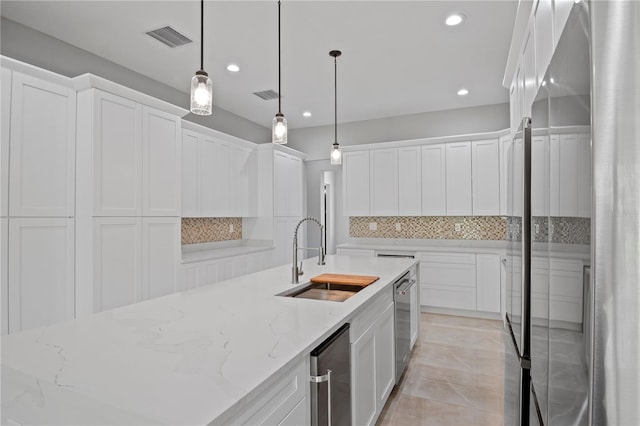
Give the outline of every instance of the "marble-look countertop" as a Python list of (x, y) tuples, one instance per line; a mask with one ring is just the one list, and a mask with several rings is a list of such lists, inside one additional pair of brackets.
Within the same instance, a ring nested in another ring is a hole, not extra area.
[[(509, 242), (501, 240), (450, 240), (404, 239), (360, 239), (352, 238), (346, 243), (338, 245), (337, 248), (352, 249), (364, 249), (380, 251), (415, 252), (425, 251), (432, 252), (440, 252), (451, 251), (465, 253), (489, 253), (506, 254)], [(559, 259), (574, 259), (588, 262), (590, 258), (590, 245), (551, 243), (553, 244), (533, 243), (532, 252), (533, 256), (548, 256)]]
[(334, 331), (364, 308), (372, 297), (390, 286), (407, 269), (415, 264), (415, 260), (366, 257), (328, 256), (326, 266), (318, 266), (314, 258), (305, 260), (301, 283), (324, 272), (375, 275), (381, 278), (343, 303), (282, 297), (275, 294), (291, 289), (289, 264), (283, 266), (77, 319), (2, 337), (2, 424), (102, 424), (206, 424), (242, 409), (244, 402), (253, 398), (270, 379), (304, 357)]
[(272, 241), (250, 240), (234, 240), (221, 242), (197, 244), (182, 245), (182, 263), (185, 264), (230, 257), (258, 252), (272, 250), (274, 249)]

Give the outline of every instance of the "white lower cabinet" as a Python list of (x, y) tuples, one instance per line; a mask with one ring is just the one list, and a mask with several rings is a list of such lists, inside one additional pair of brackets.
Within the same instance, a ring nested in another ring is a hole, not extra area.
[(8, 323), (7, 332), (12, 333), (49, 324), (57, 321), (74, 318), (75, 312), (74, 263), (74, 220), (70, 218), (9, 218), (8, 223), (9, 230), (8, 241), (8, 298)]
[(8, 334), (8, 314), (9, 310), (8, 297), (8, 218), (2, 217), (0, 220), (0, 281), (0, 297), (1, 303), (0, 308), (1, 312), (0, 321), (0, 333), (4, 335)]
[(420, 315), (419, 282), (418, 282), (410, 288), (410, 304), (411, 308), (410, 327), (410, 346), (412, 349), (417, 341), (419, 331)]
[(486, 312), (498, 313), (501, 312), (501, 277), (500, 256), (496, 254), (476, 254), (476, 310)]
[(97, 312), (134, 303), (143, 300), (176, 292), (180, 259), (180, 218), (123, 217), (119, 218), (105, 217), (94, 219), (93, 246), (94, 250), (93, 269), (94, 284), (93, 301), (93, 311)]
[(289, 425), (294, 426), (309, 424), (310, 414), (310, 384), (309, 380), (310, 372), (308, 357), (305, 357), (283, 373), (276, 373), (275, 377), (262, 385), (255, 397), (236, 409), (234, 413), (219, 418), (214, 421), (213, 425)]
[(395, 357), (394, 308), (392, 290), (390, 289), (370, 303), (368, 308), (357, 316), (352, 322), (350, 337), (351, 341), (352, 395), (352, 424), (357, 425), (366, 425), (375, 424), (395, 384)]
[(420, 253), (421, 305), (436, 307), (469, 310), (476, 310), (476, 255), (464, 253)]

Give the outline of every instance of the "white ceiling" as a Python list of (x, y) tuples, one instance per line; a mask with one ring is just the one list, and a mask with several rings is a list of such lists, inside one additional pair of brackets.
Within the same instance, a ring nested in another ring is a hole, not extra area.
[[(348, 122), (423, 112), (508, 102), (508, 93), (501, 85), (517, 8), (517, 0), (483, 1), (305, 1), (283, 0), (282, 5), (282, 110), (292, 128), (333, 124), (333, 60), (327, 52), (337, 48), (344, 53), (338, 60), (338, 122)], [(187, 93), (192, 75), (199, 68), (200, 2), (191, 0), (173, 1), (3, 1), (1, 11), (3, 16), (86, 50)], [(216, 1), (206, 0), (205, 5), (205, 69), (214, 81), (214, 105), (268, 127), (277, 110), (277, 100), (263, 101), (251, 93), (274, 88), (277, 92), (277, 1)], [(172, 49), (147, 36), (145, 32), (168, 24), (196, 42)], [(447, 27), (443, 21), (452, 12), (463, 13), (467, 17), (461, 26)], [(225, 68), (231, 62), (240, 65), (240, 72), (232, 75)], [(469, 89), (469, 95), (461, 97), (455, 94), (462, 87)], [(302, 111), (312, 111), (312, 118), (302, 118)]]

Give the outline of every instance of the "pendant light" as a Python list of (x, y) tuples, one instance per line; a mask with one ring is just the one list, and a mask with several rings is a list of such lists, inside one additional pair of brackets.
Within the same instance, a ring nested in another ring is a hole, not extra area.
[(334, 120), (334, 141), (331, 152), (330, 161), (330, 165), (341, 165), (342, 161), (342, 156), (340, 147), (338, 143), (337, 136), (337, 59), (342, 53), (338, 50), (333, 50), (328, 53), (334, 58)]
[(287, 144), (287, 121), (281, 111), (281, 43), (280, 16), (281, 2), (278, 0), (278, 97), (279, 109), (272, 122), (272, 142), (275, 144)]
[(212, 115), (212, 102), (213, 90), (212, 81), (204, 70), (203, 63), (203, 54), (204, 50), (203, 41), (203, 34), (204, 20), (203, 16), (204, 12), (204, 0), (201, 0), (201, 34), (200, 69), (195, 74), (191, 81), (190, 112), (199, 115)]

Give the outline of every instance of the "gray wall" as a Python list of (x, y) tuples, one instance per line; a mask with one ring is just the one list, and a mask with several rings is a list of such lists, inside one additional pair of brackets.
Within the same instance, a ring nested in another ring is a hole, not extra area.
[[(72, 77), (86, 73), (91, 73), (184, 108), (189, 109), (189, 94), (185, 93), (89, 52), (3, 17), (0, 24), (1, 36), (0, 54), (67, 76)], [(188, 114), (184, 119), (200, 124), (243, 139), (258, 143), (268, 142), (271, 138), (271, 130), (225, 110), (214, 107), (213, 115), (204, 117)]]
[[(338, 142), (343, 146), (434, 137), (486, 132), (501, 130), (509, 128), (509, 103), (423, 113), (379, 119), (338, 124)], [(328, 158), (330, 150), (334, 137), (334, 130), (332, 125), (298, 129), (289, 130), (289, 146), (306, 153), (311, 160)]]

